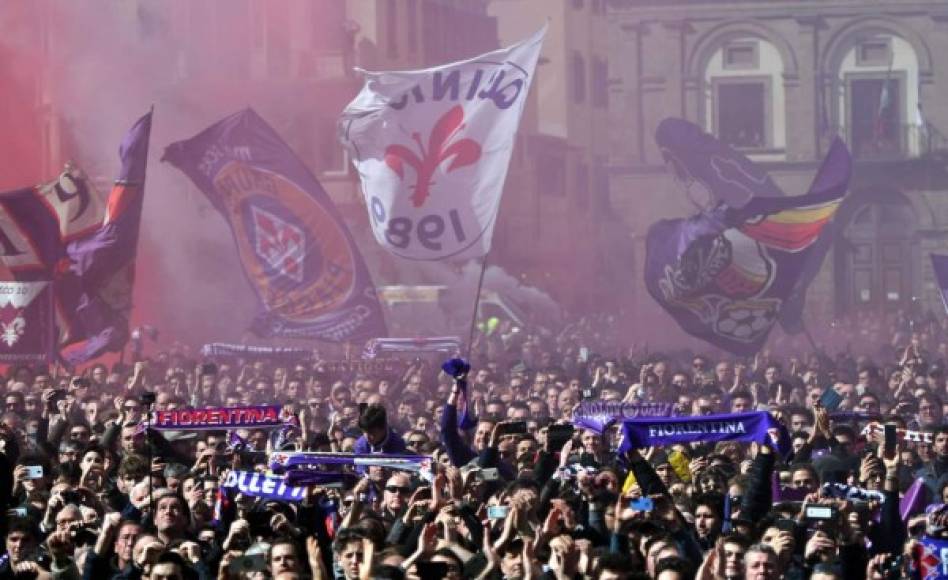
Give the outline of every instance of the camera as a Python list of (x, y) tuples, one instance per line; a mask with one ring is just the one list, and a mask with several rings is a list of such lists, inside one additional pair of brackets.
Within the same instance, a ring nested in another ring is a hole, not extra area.
[(74, 504), (79, 505), (84, 502), (84, 496), (80, 492), (73, 490), (65, 490), (61, 492), (61, 496), (63, 500), (66, 504)]
[(97, 535), (95, 532), (84, 526), (78, 526), (71, 531), (71, 535), (74, 543), (79, 546), (95, 544), (97, 540)]
[(143, 405), (149, 406), (155, 403), (156, 398), (156, 394), (150, 391), (142, 392), (140, 399)]

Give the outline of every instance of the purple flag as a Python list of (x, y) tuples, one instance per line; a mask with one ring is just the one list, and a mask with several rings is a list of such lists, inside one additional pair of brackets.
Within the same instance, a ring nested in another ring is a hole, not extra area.
[(117, 351), (124, 347), (129, 335), (128, 322), (131, 309), (136, 250), (143, 203), (145, 176), (152, 116), (150, 112), (138, 120), (124, 137), (119, 150), (122, 167), (109, 196), (102, 225), (92, 233), (70, 243), (67, 248), (68, 270), (57, 283), (57, 290), (62, 306), (76, 316), (70, 335), (70, 344), (62, 350), (62, 357), (70, 364), (82, 363), (107, 351)]
[(690, 190), (697, 188), (703, 190), (706, 197), (717, 203), (724, 203), (734, 209), (742, 208), (755, 197), (781, 197), (785, 195), (774, 183), (767, 173), (744, 156), (706, 132), (699, 126), (683, 119), (667, 118), (662, 121), (656, 131), (655, 138), (665, 160), (670, 166), (676, 178)]
[(620, 451), (656, 446), (665, 446), (681, 443), (731, 441), (756, 442), (774, 446), (783, 453), (789, 448), (789, 437), (785, 428), (768, 413), (760, 411), (746, 413), (680, 417), (630, 419), (623, 422), (623, 437)]
[(931, 254), (932, 265), (939, 289), (946, 311), (948, 313), (948, 256), (935, 254)]
[(0, 282), (0, 362), (6, 363), (27, 362), (49, 362), (55, 358), (56, 346), (55, 317), (53, 313), (52, 290), (49, 282)]
[[(849, 174), (832, 164), (822, 169), (816, 183), (837, 184), (833, 187), (819, 188), (804, 196), (775, 197), (769, 180), (760, 181), (760, 175), (736, 171), (737, 164), (706, 161), (707, 151), (691, 152), (679, 132), (690, 136), (689, 124), (667, 119), (659, 127), (657, 139), (675, 144), (662, 150), (679, 153), (674, 162), (676, 172), (707, 172), (718, 166), (716, 175), (722, 185), (708, 187), (717, 194), (728, 182), (751, 197), (730, 201), (719, 196), (724, 201), (713, 208), (687, 219), (662, 220), (652, 225), (647, 235), (645, 278), (649, 293), (688, 333), (735, 354), (749, 357), (760, 349), (788, 302), (794, 305), (794, 316), (798, 317), (803, 293), (822, 260), (809, 261), (815, 252), (826, 251), (817, 244), (824, 227), (831, 221), (845, 194), (840, 176)], [(848, 159), (848, 154), (837, 153), (832, 159)], [(721, 167), (731, 167), (733, 173), (722, 172)], [(698, 174), (690, 173), (693, 180), (700, 180)], [(760, 190), (749, 186), (756, 183)]]
[(186, 174), (229, 222), (246, 275), (257, 292), (262, 308), (250, 328), (257, 336), (311, 338), (337, 342), (386, 336), (387, 332), (376, 292), (361, 254), (327, 193), (305, 165), (267, 123), (252, 110), (248, 109), (223, 119), (189, 140), (174, 143), (167, 148), (163, 158)]
[[(834, 239), (835, 222), (831, 222), (824, 227), (815, 243), (808, 249), (806, 259), (792, 291), (780, 312), (779, 320), (784, 331), (791, 334), (796, 334), (804, 330), (803, 317), (807, 289), (819, 272)], [(836, 193), (843, 195), (847, 190), (852, 171), (852, 161), (850, 153), (841, 139), (837, 137), (833, 141), (808, 191), (808, 195), (832, 195)]]

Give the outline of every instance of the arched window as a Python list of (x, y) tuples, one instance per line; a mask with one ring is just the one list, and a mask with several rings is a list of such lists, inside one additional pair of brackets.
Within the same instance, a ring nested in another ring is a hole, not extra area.
[(785, 96), (783, 82), (784, 65), (780, 52), (773, 44), (759, 37), (731, 37), (710, 55), (704, 70), (704, 104), (706, 129), (728, 144), (751, 154), (782, 154), (786, 144), (785, 119)]
[(890, 33), (867, 30), (864, 34), (856, 35), (855, 40), (843, 52), (834, 77), (834, 100), (838, 112), (837, 124), (848, 141), (855, 157), (865, 159), (901, 157), (914, 154), (919, 150), (921, 133), (916, 112), (919, 106), (918, 81), (919, 66), (917, 56), (911, 44), (898, 36)]

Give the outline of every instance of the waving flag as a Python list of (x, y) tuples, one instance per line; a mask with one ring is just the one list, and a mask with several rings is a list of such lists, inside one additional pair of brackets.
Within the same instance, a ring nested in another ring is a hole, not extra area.
[[(779, 315), (779, 320), (784, 331), (790, 334), (796, 334), (804, 330), (803, 317), (807, 289), (818, 274), (834, 240), (835, 223), (831, 223), (824, 227), (817, 240), (810, 249), (799, 276)], [(831, 195), (835, 193), (844, 194), (847, 190), (852, 171), (852, 159), (846, 146), (840, 138), (836, 136), (808, 191), (808, 195)]]
[(340, 116), (340, 137), (349, 150), (360, 176), (374, 236), (383, 247), (400, 257), (416, 260), (464, 259), (482, 256), (488, 252), (517, 128), (527, 98), (546, 28), (523, 42), (464, 61), (423, 70), (398, 72), (364, 72), (366, 83), (360, 93)]
[(174, 143), (167, 148), (163, 158), (188, 175), (229, 222), (245, 272), (256, 290), (262, 309), (252, 324), (252, 330), (259, 336), (309, 338), (336, 341), (367, 339), (387, 334), (376, 292), (362, 257), (336, 209), (318, 181), (273, 129), (252, 110), (248, 109), (221, 120), (189, 140)]
[(779, 317), (798, 324), (806, 287), (818, 271), (827, 246), (820, 242), (823, 230), (831, 221), (846, 192), (850, 170), (849, 156), (841, 142), (835, 142), (808, 195), (787, 197), (755, 165), (717, 154), (706, 139), (695, 141), (704, 147), (695, 152), (689, 145), (689, 137), (694, 135), (694, 125), (675, 118), (661, 122), (656, 138), (665, 155), (672, 163), (676, 177), (688, 184), (700, 184), (718, 204), (714, 208), (687, 219), (663, 220), (650, 227), (647, 237), (646, 284), (651, 295), (689, 333), (735, 354), (748, 355), (758, 352)]
[(932, 264), (941, 297), (947, 313), (948, 311), (948, 256), (945, 255), (931, 254)]
[[(68, 163), (62, 173), (51, 181), (38, 186), (0, 193), (0, 279), (24, 282), (46, 282), (60, 279), (68, 269), (67, 247), (69, 243), (95, 232), (102, 224), (105, 208), (106, 197), (95, 190), (85, 174), (75, 165)], [(58, 321), (50, 321), (51, 327), (59, 326), (61, 343), (69, 343), (76, 324), (75, 312), (64, 307), (62, 298), (51, 287), (43, 291), (40, 303), (47, 301), (46, 295), (51, 295)]]
[(665, 160), (673, 174), (689, 191), (690, 195), (698, 196), (702, 201), (710, 200), (711, 204), (724, 203), (733, 208), (741, 208), (754, 198), (763, 197), (781, 197), (785, 194), (774, 183), (767, 173), (743, 155), (704, 131), (701, 127), (683, 119), (669, 118), (662, 121), (656, 131), (655, 138)]
[(56, 347), (55, 323), (53, 312), (52, 290), (49, 282), (0, 282), (0, 362), (49, 362), (55, 359)]
[(126, 134), (118, 152), (123, 165), (109, 195), (102, 224), (92, 232), (69, 243), (66, 250), (69, 269), (57, 280), (56, 293), (71, 322), (68, 344), (61, 353), (66, 361), (73, 364), (84, 362), (105, 352), (121, 350), (128, 339), (137, 243), (144, 196), (144, 187), (152, 114), (150, 112), (138, 120)]

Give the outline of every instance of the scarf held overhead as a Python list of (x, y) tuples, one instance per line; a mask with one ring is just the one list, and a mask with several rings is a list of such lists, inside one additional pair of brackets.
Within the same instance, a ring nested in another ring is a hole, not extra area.
[(374, 454), (339, 453), (317, 452), (278, 452), (270, 454), (269, 463), (270, 469), (276, 473), (283, 473), (292, 468), (301, 468), (331, 465), (348, 465), (368, 467), (375, 466), (400, 470), (418, 472), (431, 468), (431, 457), (418, 455)]
[(266, 500), (277, 501), (300, 502), (305, 498), (306, 487), (289, 485), (281, 478), (253, 472), (237, 471), (231, 471), (221, 485), (222, 488), (236, 490), (245, 495), (262, 498)]
[(257, 405), (244, 407), (226, 407), (192, 408), (168, 410), (160, 410), (153, 413), (151, 428), (161, 430), (212, 430), (246, 428), (256, 429), (265, 428), (275, 428), (283, 425), (284, 421), (281, 417), (282, 405)]
[(667, 418), (642, 418), (625, 420), (622, 425), (623, 439), (619, 451), (624, 452), (634, 449), (656, 446), (666, 446), (679, 443), (728, 441), (755, 442), (771, 445), (784, 454), (789, 446), (789, 437), (785, 428), (768, 413), (760, 411), (747, 413)]

